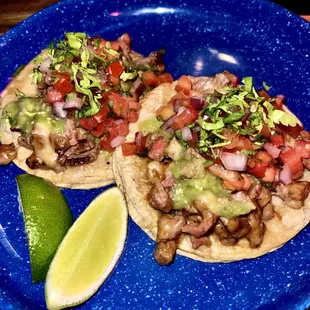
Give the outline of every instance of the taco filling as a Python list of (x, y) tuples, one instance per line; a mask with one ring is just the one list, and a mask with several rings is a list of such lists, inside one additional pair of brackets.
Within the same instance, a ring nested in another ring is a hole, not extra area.
[[(159, 212), (157, 228), (155, 259), (162, 266), (172, 262), (179, 244), (184, 237), (190, 237), (192, 249), (211, 246), (210, 238), (216, 238), (223, 246), (234, 247), (242, 239), (247, 241), (252, 249), (259, 248), (265, 237), (266, 223), (275, 217), (282, 217), (275, 210), (272, 197), (279, 196), (288, 207), (295, 209), (302, 208), (310, 190), (310, 183), (303, 179), (305, 170), (310, 170), (310, 133), (304, 130), (302, 124), (285, 106), (283, 96), (270, 97), (265, 90), (256, 91), (251, 77), (243, 78), (243, 85), (238, 85), (236, 77), (226, 72), (223, 76), (230, 79), (223, 83), (214, 85), (215, 78), (198, 78), (182, 76), (177, 82), (175, 87), (176, 93), (167, 104), (157, 109), (154, 115), (139, 123), (134, 142), (122, 144), (122, 151), (124, 156), (136, 154), (147, 159), (147, 178), (151, 185), (146, 197), (148, 204)], [(214, 88), (210, 90), (210, 80)]]
[[(164, 51), (152, 52), (147, 58), (131, 50), (131, 39), (128, 34), (124, 34), (115, 41), (108, 41), (98, 37), (89, 37), (84, 33), (65, 33), (65, 40), (52, 42), (46, 50), (34, 59), (35, 66), (29, 77), (29, 83), (36, 84), (38, 93), (36, 97), (19, 92), (17, 100), (4, 105), (2, 112), (2, 123), (7, 125), (11, 133), (20, 133), (16, 144), (32, 151), (31, 155), (26, 159), (27, 166), (31, 169), (50, 169), (60, 173), (69, 167), (81, 166), (96, 161), (101, 151), (112, 152), (118, 146), (124, 143), (129, 130), (129, 124), (137, 121), (141, 107), (138, 99), (160, 83), (173, 81), (172, 75), (163, 72), (165, 68), (162, 58)], [(1, 145), (1, 164), (6, 164), (15, 158), (17, 153), (14, 149), (14, 144)]]

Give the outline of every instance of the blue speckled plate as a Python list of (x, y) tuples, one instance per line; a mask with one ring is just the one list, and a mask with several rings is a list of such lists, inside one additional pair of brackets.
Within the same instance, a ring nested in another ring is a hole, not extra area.
[[(85, 31), (91, 34), (100, 34), (111, 40), (127, 31), (133, 36), (135, 50), (145, 53), (161, 48), (167, 49), (166, 61), (169, 70), (176, 78), (181, 74), (195, 74), (208, 75), (227, 69), (241, 76), (253, 75), (258, 85), (265, 81), (272, 86), (273, 94), (281, 93), (286, 94), (289, 106), (301, 119), (309, 130), (310, 75), (310, 25), (296, 16), (266, 1), (244, 0), (210, 0), (206, 1), (186, 0), (180, 5), (178, 0), (163, 1), (159, 0), (105, 1), (101, 0), (77, 1), (69, 0), (48, 8), (25, 21), (0, 38), (0, 89), (4, 88), (9, 77), (20, 64), (26, 63), (54, 38), (61, 38), (64, 31)], [(178, 256), (174, 264), (168, 267), (159, 267), (153, 259), (154, 243), (130, 220), (128, 236), (124, 252), (114, 271), (94, 297), (80, 307), (85, 309), (304, 309), (310, 306), (310, 253), (309, 226), (281, 249), (257, 259), (227, 264), (212, 264), (202, 263)], [(14, 176), (22, 172), (13, 165), (1, 167), (0, 210), (0, 223), (17, 255), (7, 254), (0, 242), (0, 309), (45, 309), (43, 282), (34, 286), (31, 282), (29, 259), (21, 214), (18, 210), (17, 194)], [(88, 191), (72, 190), (63, 190), (76, 218), (88, 204), (102, 189)]]

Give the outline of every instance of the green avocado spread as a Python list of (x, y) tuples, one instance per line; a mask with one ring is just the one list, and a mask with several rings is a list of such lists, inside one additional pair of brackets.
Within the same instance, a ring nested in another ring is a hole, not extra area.
[(44, 103), (40, 97), (26, 97), (22, 96), (16, 101), (7, 104), (3, 110), (3, 119), (7, 119), (9, 121), (11, 128), (20, 131), (22, 135), (26, 135), (30, 133), (36, 123), (42, 123), (46, 124), (51, 131), (61, 134), (64, 131), (65, 121), (61, 119), (58, 119), (53, 115), (51, 106)]
[(222, 188), (220, 179), (214, 176), (205, 169), (206, 159), (196, 156), (191, 158), (183, 158), (175, 162), (171, 165), (170, 170), (176, 180), (175, 184), (172, 188), (173, 209), (180, 210), (197, 200), (206, 204), (209, 210), (216, 214), (218, 216), (229, 217), (233, 217), (249, 213), (251, 210), (255, 209), (254, 203), (249, 199), (242, 199), (241, 195), (237, 200), (231, 192)]

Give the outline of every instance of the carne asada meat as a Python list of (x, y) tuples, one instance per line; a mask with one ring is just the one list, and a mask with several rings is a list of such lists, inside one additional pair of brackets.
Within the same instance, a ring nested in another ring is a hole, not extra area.
[(175, 240), (169, 240), (171, 241), (164, 242), (162, 241), (156, 244), (156, 248), (154, 254), (155, 259), (159, 265), (167, 265), (171, 263), (172, 263), (176, 253), (177, 245)]
[(0, 145), (0, 165), (6, 165), (16, 158), (17, 154), (14, 143), (10, 143), (12, 144), (4, 144)]
[(168, 194), (165, 190), (163, 186), (159, 181), (155, 181), (155, 182), (151, 190), (148, 195), (148, 200), (150, 204), (153, 208), (165, 213), (171, 212), (170, 211), (172, 207), (172, 202)]
[(164, 241), (176, 239), (180, 236), (182, 232), (182, 227), (186, 224), (185, 217), (178, 215), (164, 214), (159, 217), (158, 224), (157, 242), (158, 241)]

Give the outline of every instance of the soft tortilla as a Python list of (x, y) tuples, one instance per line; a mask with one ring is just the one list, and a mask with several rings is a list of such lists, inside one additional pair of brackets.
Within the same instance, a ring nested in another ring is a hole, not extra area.
[[(310, 222), (310, 197), (308, 197), (303, 208), (298, 210), (287, 207), (281, 199), (274, 196), (273, 201), (275, 207), (276, 215), (273, 219), (266, 222), (266, 230), (263, 242), (259, 248), (253, 249), (250, 246), (248, 241), (244, 239), (240, 240), (237, 245), (231, 246), (225, 246), (221, 244), (217, 236), (210, 236), (211, 243), (210, 247), (203, 246), (196, 250), (192, 248), (189, 236), (186, 236), (179, 241), (177, 253), (194, 259), (206, 262), (227, 262), (245, 259), (254, 258), (275, 250), (280, 247), (292, 238)], [(146, 197), (151, 188), (151, 185), (147, 178), (147, 167), (148, 159), (134, 156), (123, 157), (121, 149), (119, 147), (114, 154), (113, 164), (113, 168), (117, 184), (125, 194), (129, 210), (129, 214), (136, 223), (155, 241), (157, 233), (157, 222), (160, 213), (151, 207), (148, 203)], [(138, 123), (151, 115), (161, 104), (166, 104), (174, 93), (173, 86), (168, 84), (163, 84), (149, 93), (145, 98)], [(137, 124), (130, 129), (137, 130)], [(310, 180), (310, 175), (306, 174), (306, 179)], [(134, 135), (134, 131), (131, 131), (131, 139)]]
[[(18, 156), (13, 162), (19, 167), (28, 173), (42, 177), (49, 180), (59, 187), (82, 189), (88, 189), (102, 187), (114, 182), (114, 178), (111, 161), (113, 159), (108, 160), (109, 154), (108, 152), (101, 151), (96, 161), (89, 164), (76, 167), (68, 167), (64, 172), (57, 173), (52, 170), (34, 169), (36, 170), (31, 169), (26, 165), (25, 160), (31, 155), (32, 151), (18, 145), (17, 140), (19, 133), (10, 131), (9, 125), (1, 121), (0, 128), (0, 141), (4, 144), (9, 144), (13, 142), (18, 149)], [(1, 117), (3, 108), (9, 103), (16, 100), (18, 91), (22, 92), (27, 96), (34, 96), (38, 95), (38, 91), (36, 85), (32, 84), (29, 77), (35, 65), (32, 60), (11, 82), (1, 94), (0, 99), (0, 119)]]

